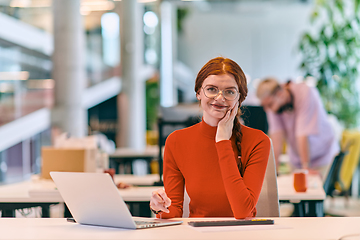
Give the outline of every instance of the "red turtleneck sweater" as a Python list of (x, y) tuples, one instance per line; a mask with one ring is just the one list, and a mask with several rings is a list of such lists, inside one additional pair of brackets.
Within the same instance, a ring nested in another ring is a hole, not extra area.
[(164, 156), (164, 185), (166, 193), (172, 202), (169, 208), (170, 213), (162, 213), (161, 218), (182, 217), (182, 212), (185, 184), (190, 200), (190, 217), (234, 217), (238, 219), (248, 217), (254, 217), (256, 214), (256, 206), (263, 182), (269, 154), (270, 150), (270, 140), (262, 131), (242, 126), (242, 131), (243, 135), (241, 145), (241, 159), (243, 167), (245, 167), (244, 176), (241, 178), (236, 162), (238, 154), (234, 139), (221, 141), (216, 143), (215, 138), (217, 127), (211, 127), (203, 121), (195, 125), (185, 129), (174, 131), (166, 140)]

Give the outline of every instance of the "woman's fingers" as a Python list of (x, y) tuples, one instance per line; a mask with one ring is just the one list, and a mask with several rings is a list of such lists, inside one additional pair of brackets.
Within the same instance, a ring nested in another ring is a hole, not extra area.
[(220, 122), (225, 123), (229, 120), (231, 113), (230, 114), (231, 110), (228, 110), (223, 118), (223, 119), (220, 120), (219, 124)]
[(232, 123), (237, 114), (238, 110), (239, 103), (237, 102), (233, 108), (228, 110), (223, 118), (219, 123), (221, 122), (224, 123)]
[(229, 119), (230, 117), (231, 123), (232, 123), (236, 116), (237, 115), (239, 103), (237, 102), (233, 108), (231, 109), (231, 113)]
[(233, 122), (237, 114), (238, 110), (239, 103), (237, 102), (233, 108), (228, 110), (223, 118), (219, 121), (218, 126), (216, 137), (216, 142), (223, 140), (228, 140), (232, 137)]
[(171, 199), (167, 197), (167, 196), (164, 190), (163, 189), (159, 189), (153, 192), (152, 193), (150, 204), (151, 208), (156, 211), (162, 211), (168, 213), (169, 213), (168, 207), (171, 205)]
[(232, 120), (234, 120), (234, 119), (236, 116), (238, 112), (239, 104), (238, 102), (237, 102), (232, 110), (231, 115)]
[(168, 197), (163, 189), (161, 189), (158, 193), (163, 200), (164, 201), (164, 205), (167, 209), (171, 204), (171, 199)]

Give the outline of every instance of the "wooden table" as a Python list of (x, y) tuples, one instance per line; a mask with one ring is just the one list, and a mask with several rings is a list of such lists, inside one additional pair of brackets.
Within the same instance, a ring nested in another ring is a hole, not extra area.
[[(215, 240), (224, 239), (233, 240), (237, 239), (258, 240), (270, 239), (275, 240), (281, 240), (304, 239), (308, 240), (351, 239), (360, 239), (360, 217), (335, 217), (313, 218), (306, 217), (302, 218), (273, 218), (276, 224), (265, 226), (243, 226), (194, 228), (188, 225), (187, 221), (212, 220), (221, 220), (217, 219), (186, 218), (182, 219), (184, 223), (179, 225), (138, 230), (128, 230), (117, 228), (90, 226), (67, 222), (66, 219), (60, 218), (0, 218), (0, 239), (5, 239), (9, 240), (14, 239), (18, 240), (25, 239), (45, 239), (49, 240), (56, 239), (70, 239), (74, 240), (79, 239), (95, 239), (110, 240), (114, 239), (159, 240)], [(345, 238), (347, 236), (354, 238)]]

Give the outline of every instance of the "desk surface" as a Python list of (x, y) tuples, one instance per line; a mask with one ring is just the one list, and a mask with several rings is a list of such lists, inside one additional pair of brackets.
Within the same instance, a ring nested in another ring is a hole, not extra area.
[[(22, 203), (26, 202), (31, 203), (64, 202), (53, 181), (51, 180), (39, 179), (38, 176), (33, 176), (32, 180), (0, 186), (0, 203)], [(160, 187), (154, 187), (150, 186), (148, 187), (131, 187), (127, 189), (120, 189), (119, 191), (124, 201), (132, 201), (134, 202), (149, 201), (151, 196), (152, 192)], [(139, 185), (148, 185), (153, 182), (158, 180), (159, 176), (155, 174), (153, 175), (141, 176), (137, 177), (133, 175), (121, 175), (115, 176), (115, 182), (125, 182), (130, 184)]]
[(294, 202), (304, 200), (325, 200), (326, 196), (325, 192), (323, 188), (323, 184), (321, 179), (320, 176), (316, 175), (308, 175), (308, 188), (306, 192), (296, 192), (293, 186), (293, 175), (282, 175), (277, 178), (279, 200), (286, 200)]
[[(323, 187), (322, 181), (320, 177), (315, 175), (309, 175), (308, 182), (308, 190), (303, 193), (295, 191), (293, 185), (293, 175), (283, 175), (278, 177), (278, 190), (279, 200), (283, 200), (295, 202), (303, 200), (325, 200), (326, 196)], [(115, 175), (115, 182), (123, 182), (135, 185), (151, 185), (153, 182), (158, 180), (158, 175), (154, 174), (150, 175), (143, 176), (125, 175)], [(156, 189), (159, 187), (147, 187), (144, 190), (144, 194), (143, 198), (145, 199), (146, 197), (145, 193), (149, 193), (146, 189)], [(126, 190), (122, 191), (121, 189), (121, 194), (127, 197), (131, 195), (131, 190), (127, 194)], [(143, 188), (137, 188), (137, 190), (132, 191), (137, 193), (139, 197)]]
[[(36, 176), (31, 180), (18, 183), (0, 186), (0, 202), (63, 202), (63, 201), (52, 180), (39, 180)], [(324, 200), (326, 196), (322, 186), (321, 178), (313, 177), (309, 177), (309, 187), (307, 192), (303, 193), (299, 193), (295, 192), (292, 186), (292, 176), (287, 175), (278, 177), (278, 185), (279, 199), (282, 200), (296, 201), (305, 200)], [(159, 188), (160, 187), (130, 187), (132, 188), (119, 190), (122, 196), (125, 201), (149, 201), (151, 196), (151, 192)], [(122, 182), (137, 185), (149, 185), (158, 180), (158, 175), (154, 174), (154, 175), (139, 176), (129, 175), (115, 175), (115, 183)]]
[(42, 181), (32, 179), (32, 180), (23, 181), (23, 182), (9, 184), (0, 186), (0, 203), (21, 203), (25, 202), (30, 203), (37, 203), (41, 202), (44, 203), (59, 202), (63, 202), (63, 201), (59, 193), (56, 197), (31, 196), (30, 196), (29, 192), (35, 185), (37, 188), (48, 189), (58, 192), (56, 191), (54, 183), (50, 180), (40, 180)]
[(0, 218), (0, 239), (104, 239), (165, 239), (169, 240), (176, 239), (195, 239), (199, 240), (204, 239), (208, 240), (217, 239), (275, 239), (279, 240), (284, 239), (288, 240), (295, 239), (340, 239), (341, 237), (353, 235), (357, 237), (350, 239), (360, 239), (360, 217), (326, 217), (322, 218), (273, 218), (276, 224), (265, 226), (243, 226), (225, 227), (195, 228), (188, 225), (186, 221), (203, 220), (205, 219), (181, 219), (185, 222), (181, 225), (138, 230), (128, 230), (116, 228), (89, 226), (66, 222), (66, 219), (60, 218)]

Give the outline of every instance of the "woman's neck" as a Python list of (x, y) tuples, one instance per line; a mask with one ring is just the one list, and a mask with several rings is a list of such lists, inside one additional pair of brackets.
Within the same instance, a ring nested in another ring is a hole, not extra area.
[(204, 122), (210, 126), (215, 127), (219, 126), (218, 125), (218, 121), (219, 123), (220, 119), (218, 119), (208, 116), (204, 111), (203, 116), (203, 118)]

